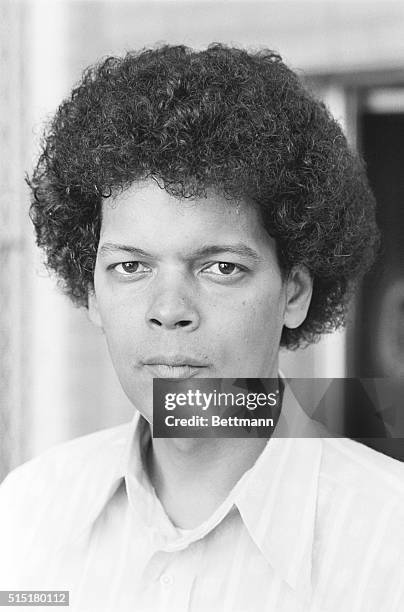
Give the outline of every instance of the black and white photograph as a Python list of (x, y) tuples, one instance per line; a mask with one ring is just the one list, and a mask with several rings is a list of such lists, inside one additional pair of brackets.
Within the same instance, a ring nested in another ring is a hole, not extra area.
[(0, 15), (0, 610), (61, 608), (79, 612), (402, 612), (404, 608), (404, 2), (400, 0), (1, 0)]

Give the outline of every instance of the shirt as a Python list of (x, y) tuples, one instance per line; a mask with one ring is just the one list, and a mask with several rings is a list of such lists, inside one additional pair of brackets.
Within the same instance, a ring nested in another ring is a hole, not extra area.
[(137, 412), (131, 423), (98, 432), (59, 445), (12, 471), (0, 488), (0, 590), (70, 590), (70, 609), (75, 611), (240, 612), (289, 612), (310, 611), (391, 612), (404, 610), (404, 465), (353, 441), (322, 436), (324, 432), (310, 422), (287, 387), (284, 394), (283, 423), (289, 434), (296, 432), (293, 422), (311, 438), (271, 437), (252, 468), (244, 474), (214, 514), (197, 528), (181, 530), (172, 524), (155, 493), (144, 468), (143, 452), (150, 436), (149, 426)]

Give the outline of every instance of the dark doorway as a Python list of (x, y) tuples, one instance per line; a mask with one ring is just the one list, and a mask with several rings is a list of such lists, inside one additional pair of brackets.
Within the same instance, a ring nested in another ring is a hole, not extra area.
[[(404, 108), (376, 108), (365, 104), (358, 118), (360, 148), (366, 163), (368, 176), (378, 204), (377, 219), (382, 235), (382, 246), (379, 260), (364, 280), (356, 308), (353, 345), (352, 374), (356, 377), (403, 377), (404, 382)], [(363, 441), (374, 448), (404, 461), (404, 420), (401, 414), (404, 410), (404, 391), (403, 387), (402, 408), (387, 428), (391, 433), (391, 438), (368, 439)], [(358, 399), (346, 397), (346, 434), (353, 438), (359, 426), (357, 418), (361, 418), (360, 431), (372, 437), (371, 409), (369, 415), (369, 434), (366, 428), (366, 416), (358, 407)], [(390, 406), (389, 414), (391, 419), (392, 411)], [(396, 89), (396, 94), (404, 91)]]

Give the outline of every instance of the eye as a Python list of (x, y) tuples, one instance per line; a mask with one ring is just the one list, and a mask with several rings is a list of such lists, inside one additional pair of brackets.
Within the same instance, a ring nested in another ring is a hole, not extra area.
[(146, 273), (150, 271), (150, 268), (138, 261), (128, 261), (112, 265), (112, 269), (118, 273), (124, 276), (128, 276), (138, 274)]
[(215, 275), (222, 276), (235, 276), (245, 270), (236, 264), (229, 262), (215, 262), (204, 269), (204, 271)]

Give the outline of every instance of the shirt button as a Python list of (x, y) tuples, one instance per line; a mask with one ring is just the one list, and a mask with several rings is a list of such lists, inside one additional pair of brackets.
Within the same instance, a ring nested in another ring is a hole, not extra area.
[(162, 586), (167, 587), (169, 587), (173, 585), (174, 581), (174, 579), (172, 575), (170, 574), (163, 574), (160, 578), (160, 582)]

